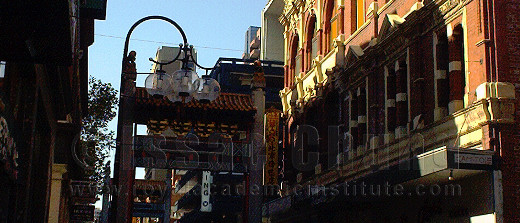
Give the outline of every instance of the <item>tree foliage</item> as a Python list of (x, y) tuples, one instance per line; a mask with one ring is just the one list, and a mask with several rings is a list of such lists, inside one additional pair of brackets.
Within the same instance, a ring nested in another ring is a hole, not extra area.
[(85, 174), (92, 180), (102, 187), (102, 181), (106, 172), (105, 162), (109, 154), (111, 148), (115, 147), (115, 132), (109, 129), (108, 123), (116, 116), (116, 108), (118, 104), (117, 92), (110, 83), (104, 83), (100, 80), (91, 77), (89, 80), (88, 105), (88, 115), (83, 120), (83, 126), (81, 134), (81, 144), (86, 153), (85, 162), (90, 168), (85, 168)]

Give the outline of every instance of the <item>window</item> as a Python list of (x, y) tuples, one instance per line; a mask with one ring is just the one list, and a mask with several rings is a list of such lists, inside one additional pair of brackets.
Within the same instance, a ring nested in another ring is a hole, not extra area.
[(329, 43), (329, 49), (333, 49), (334, 47), (334, 40), (338, 35), (338, 21), (337, 17), (338, 17), (337, 15), (333, 17), (330, 22), (331, 26), (329, 37), (330, 38)]
[(323, 45), (325, 50), (323, 51), (326, 53), (332, 49), (333, 44), (333, 40), (337, 35), (337, 18), (335, 14), (336, 10), (336, 1), (332, 0), (330, 0), (326, 2), (324, 14), (325, 27), (324, 28), (325, 37)]
[(305, 66), (305, 70), (307, 71), (311, 69), (312, 61), (316, 56), (317, 52), (317, 38), (315, 38), (316, 28), (316, 15), (312, 14), (308, 22), (306, 32), (307, 32), (306, 37), (306, 49), (305, 62), (306, 62)]
[[(437, 33), (437, 44), (435, 49), (436, 57), (436, 73), (437, 107), (442, 109), (450, 114), (464, 107), (464, 97), (466, 93), (465, 62), (463, 34), (463, 27), (459, 25), (453, 29), (450, 36), (447, 35), (447, 32), (442, 30)], [(447, 114), (444, 112), (437, 117), (437, 119)]]
[(289, 69), (287, 75), (287, 86), (285, 87), (292, 87), (294, 82), (294, 78), (295, 76), (299, 71), (300, 67), (297, 62), (298, 58), (298, 52), (299, 38), (297, 33), (296, 33), (291, 37), (290, 44), (290, 49), (289, 54), (290, 52), (289, 65)]
[(358, 124), (358, 101), (357, 92), (355, 91), (351, 91), (353, 92), (350, 92), (351, 97), (350, 100), (350, 111), (349, 136), (350, 141), (349, 145), (351, 149), (351, 151), (355, 151), (357, 147), (358, 143), (358, 128), (357, 130)]
[(396, 95), (396, 84), (395, 69), (394, 67), (391, 63), (390, 65), (386, 67), (386, 76), (385, 74), (386, 80), (386, 115), (387, 119), (386, 126), (386, 133), (394, 133), (396, 126), (396, 108), (395, 104), (396, 100), (395, 101)]
[(465, 70), (464, 45), (463, 34), (463, 27), (459, 23), (453, 30), (452, 36), (448, 38), (449, 52), (448, 76), (450, 92), (449, 112), (450, 114), (463, 108), (464, 107), (465, 87), (466, 89)]
[(363, 0), (356, 0), (356, 4), (357, 12), (356, 10), (357, 18), (357, 28), (361, 27), (365, 22), (365, 1)]
[(448, 54), (449, 47), (448, 46), (448, 40), (447, 35), (445, 30), (441, 32), (437, 33), (437, 44), (435, 49), (436, 51), (436, 77), (437, 84), (436, 82), (437, 90), (437, 107), (444, 108), (447, 110), (449, 101), (449, 83), (447, 78), (448, 66), (449, 65)]
[[(360, 147), (366, 146), (365, 145), (367, 134), (367, 106), (367, 101), (366, 88), (363, 86), (359, 87), (358, 86), (357, 93), (357, 115), (358, 113), (357, 121), (358, 125), (357, 126), (358, 133), (357, 138), (357, 146)], [(366, 87), (366, 84), (362, 84), (365, 85)]]
[(396, 94), (395, 98), (396, 112), (396, 138), (400, 138), (407, 134), (408, 121), (408, 114), (409, 110), (408, 103), (408, 77), (407, 62), (405, 57), (398, 59), (395, 63), (395, 77), (396, 83), (395, 81), (396, 91), (395, 89)]

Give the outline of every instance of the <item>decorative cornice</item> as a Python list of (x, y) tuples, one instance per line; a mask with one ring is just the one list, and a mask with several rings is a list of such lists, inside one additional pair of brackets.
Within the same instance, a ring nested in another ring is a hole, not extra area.
[(436, 23), (443, 20), (447, 17), (449, 17), (465, 5), (472, 0), (446, 0), (442, 1), (438, 1), (435, 3), (432, 2), (431, 4), (435, 4), (434, 8), (436, 8), (436, 11), (435, 11), (433, 16), (436, 22)]
[(462, 2), (465, 0), (447, 0), (447, 1), (443, 3), (443, 4), (439, 6), (439, 9), (440, 13), (445, 14), (446, 14), (461, 3)]

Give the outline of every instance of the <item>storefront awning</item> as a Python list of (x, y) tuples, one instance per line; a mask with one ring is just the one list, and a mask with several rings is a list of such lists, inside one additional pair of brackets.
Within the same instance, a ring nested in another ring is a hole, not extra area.
[[(392, 185), (401, 184), (404, 186), (411, 185), (445, 184), (449, 182), (450, 178), (455, 180), (493, 170), (497, 169), (497, 160), (493, 151), (489, 151), (477, 149), (458, 149), (442, 147), (418, 155), (410, 159), (407, 159), (397, 164), (378, 170), (359, 178), (347, 180), (333, 180), (329, 181), (328, 185), (308, 185), (297, 192), (264, 204), (264, 216), (269, 216), (279, 214), (286, 212), (294, 206), (300, 208), (309, 208), (323, 204), (334, 202), (338, 198), (344, 198), (346, 188), (352, 189), (355, 185), (361, 188), (361, 185)], [(381, 197), (359, 196), (353, 196), (349, 200), (353, 201), (361, 199), (378, 199)], [(329, 193), (331, 188), (337, 189), (338, 193), (334, 196)]]

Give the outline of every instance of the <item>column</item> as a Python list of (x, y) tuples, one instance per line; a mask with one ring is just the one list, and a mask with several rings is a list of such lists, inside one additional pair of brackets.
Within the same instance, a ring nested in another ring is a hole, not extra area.
[(395, 95), (396, 103), (396, 124), (397, 126), (395, 132), (395, 138), (401, 138), (407, 134), (408, 113), (407, 94), (407, 70), (406, 63), (404, 59), (399, 59), (401, 60), (396, 61), (395, 65), (396, 81), (396, 97)]
[[(254, 134), (252, 138), (253, 140), (252, 153), (256, 155), (251, 157), (256, 159), (256, 165), (250, 165), (249, 178), (249, 191), (263, 191), (262, 187), (263, 171), (263, 161), (260, 160), (258, 155), (265, 150), (263, 143), (264, 129), (265, 99), (265, 79), (263, 69), (260, 61), (255, 61), (255, 71), (251, 85), (252, 94), (251, 94), (254, 105), (257, 109), (254, 119), (254, 125), (252, 133)], [(262, 218), (262, 202), (263, 198), (262, 193), (258, 194), (254, 194), (248, 193), (248, 214), (249, 223), (260, 223)]]
[(127, 57), (123, 62), (122, 66), (123, 70), (121, 81), (121, 87), (120, 108), (118, 116), (118, 122), (116, 144), (116, 148), (114, 174), (114, 185), (119, 186), (119, 192), (113, 195), (112, 206), (111, 210), (113, 211), (110, 222), (127, 223), (132, 221), (133, 199), (133, 188), (135, 176), (134, 157), (132, 148), (134, 128), (133, 127), (134, 100), (132, 99), (135, 95), (135, 80), (134, 76), (128, 76), (128, 74), (136, 74), (135, 51), (131, 51)]
[(59, 221), (60, 214), (62, 210), (60, 210), (60, 206), (62, 187), (63, 176), (67, 171), (67, 164), (52, 164), (52, 176), (51, 187), (49, 207), (49, 211), (48, 222), (51, 223), (58, 223)]
[(345, 8), (344, 3), (343, 1), (339, 1), (338, 10), (339, 10), (338, 15), (338, 27), (339, 25), (338, 33), (341, 35), (345, 34)]
[(464, 104), (465, 77), (462, 68), (463, 53), (462, 46), (462, 33), (455, 33), (449, 37), (449, 41), (448, 45), (449, 49), (449, 85), (450, 91), (448, 108), (449, 114), (451, 114), (463, 108)]
[(288, 88), (290, 87), (289, 78), (290, 74), (290, 70), (288, 65), (284, 65), (284, 87)]

